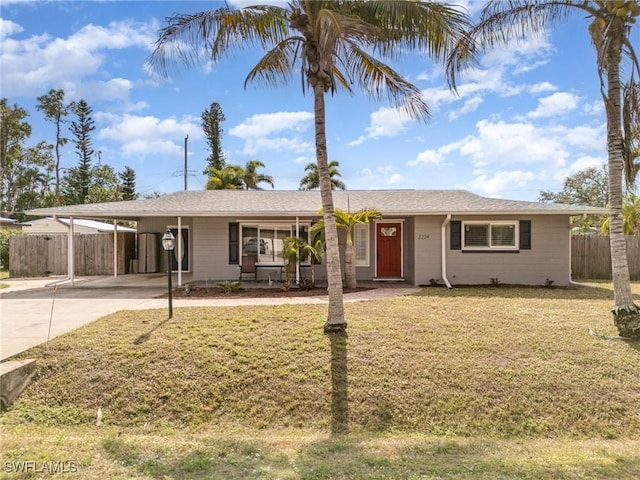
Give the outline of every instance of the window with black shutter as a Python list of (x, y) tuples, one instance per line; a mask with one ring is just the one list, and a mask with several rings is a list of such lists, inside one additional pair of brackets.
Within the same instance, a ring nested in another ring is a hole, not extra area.
[(461, 225), (462, 225), (461, 221), (450, 221), (450, 250), (461, 250)]
[(519, 223), (519, 245), (520, 249), (527, 250), (531, 249), (531, 220), (521, 220)]
[(234, 265), (239, 264), (239, 223), (229, 223), (229, 264)]

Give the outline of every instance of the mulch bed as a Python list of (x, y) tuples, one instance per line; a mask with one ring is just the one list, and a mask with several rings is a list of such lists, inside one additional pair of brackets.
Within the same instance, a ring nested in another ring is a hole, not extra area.
[[(292, 288), (285, 291), (278, 287), (268, 288), (246, 288), (241, 291), (225, 293), (220, 287), (211, 287), (207, 289), (204, 287), (197, 287), (186, 294), (184, 287), (173, 290), (173, 298), (191, 298), (195, 299), (210, 298), (265, 298), (288, 297), (306, 297), (327, 295), (327, 288), (318, 287), (306, 290), (302, 290), (297, 288)], [(352, 293), (371, 290), (371, 288), (360, 287), (353, 289), (344, 288), (342, 293)], [(158, 298), (165, 298), (169, 295), (165, 294)]]

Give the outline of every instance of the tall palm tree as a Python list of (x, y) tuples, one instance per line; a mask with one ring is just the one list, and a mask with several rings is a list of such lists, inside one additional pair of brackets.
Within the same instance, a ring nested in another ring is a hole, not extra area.
[(640, 6), (637, 0), (492, 0), (482, 10), (479, 22), (466, 34), (453, 51), (447, 63), (448, 76), (452, 86), (455, 90), (456, 75), (465, 67), (476, 60), (479, 52), (484, 49), (506, 43), (514, 37), (524, 38), (530, 31), (539, 31), (563, 21), (572, 14), (586, 16), (589, 22), (588, 27), (592, 42), (596, 50), (597, 66), (606, 113), (608, 154), (610, 233), (614, 295), (614, 306), (612, 310), (615, 324), (621, 336), (630, 337), (640, 337), (640, 309), (634, 304), (631, 288), (623, 226), (622, 201), (623, 197), (622, 178), (625, 154), (622, 120), (620, 68), (623, 54), (627, 54), (630, 60), (632, 72), (639, 68), (632, 44), (632, 29), (640, 12)]
[(177, 63), (192, 65), (200, 63), (205, 55), (214, 63), (232, 51), (241, 51), (248, 45), (267, 51), (251, 70), (245, 80), (245, 85), (256, 80), (272, 87), (288, 83), (299, 68), (303, 93), (311, 89), (314, 104), (316, 157), (320, 181), (320, 189), (326, 227), (326, 256), (329, 303), (325, 332), (346, 330), (342, 291), (342, 279), (328, 160), (325, 124), (325, 96), (341, 87), (351, 94), (354, 84), (374, 98), (380, 98), (385, 93), (393, 105), (411, 117), (424, 120), (428, 119), (428, 109), (419, 89), (383, 62), (412, 51), (426, 52), (437, 61), (444, 60), (452, 47), (469, 24), (467, 16), (459, 8), (438, 3), (415, 0), (394, 1), (334, 0), (292, 0), (285, 6), (261, 5), (235, 9), (229, 7), (192, 14), (177, 14), (167, 19), (168, 25), (161, 29), (150, 59), (151, 66), (157, 66), (165, 73)]
[(208, 180), (206, 186), (207, 190), (243, 189), (244, 189), (244, 170), (240, 167), (231, 165), (220, 169), (210, 167), (204, 171), (208, 176)]
[(257, 172), (258, 168), (265, 168), (265, 164), (258, 160), (251, 160), (246, 163), (244, 170), (243, 179), (244, 185), (247, 190), (259, 190), (263, 189), (257, 185), (260, 183), (268, 183), (274, 189), (274, 180), (272, 176), (267, 175)]
[[(301, 180), (299, 190), (309, 190), (318, 189), (320, 186), (319, 173), (317, 163), (309, 163), (305, 168), (306, 175)], [(328, 162), (328, 167), (331, 185), (332, 190), (346, 190), (346, 185), (338, 177), (342, 177), (338, 170), (339, 162), (335, 160)]]

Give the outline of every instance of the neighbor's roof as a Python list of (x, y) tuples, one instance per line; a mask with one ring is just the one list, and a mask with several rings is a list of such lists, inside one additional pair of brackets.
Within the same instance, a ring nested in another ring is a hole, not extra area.
[[(206, 190), (202, 191), (181, 191), (156, 198), (117, 202), (65, 206), (30, 210), (29, 215), (58, 215), (94, 218), (124, 218), (133, 220), (144, 217), (187, 216), (234, 216), (238, 217), (261, 216), (315, 216), (322, 206), (320, 191), (242, 190)], [(365, 208), (377, 208), (386, 216), (427, 214), (431, 215), (524, 214), (562, 214), (566, 215), (593, 214), (607, 214), (605, 208), (498, 199), (483, 197), (464, 190), (372, 190), (350, 191), (333, 191), (334, 207), (353, 212)]]
[[(80, 226), (97, 230), (99, 232), (114, 232), (114, 227), (113, 223), (108, 223), (85, 219), (74, 219), (74, 226)], [(136, 229), (117, 225), (117, 232), (136, 232)], [(60, 222), (68, 226), (70, 223), (70, 218), (55, 218)], [(48, 220), (53, 220), (53, 218), (48, 218)]]

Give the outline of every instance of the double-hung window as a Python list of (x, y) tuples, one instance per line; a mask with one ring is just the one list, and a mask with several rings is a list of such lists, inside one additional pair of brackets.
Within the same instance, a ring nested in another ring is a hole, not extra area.
[(369, 231), (370, 225), (366, 223), (364, 224), (356, 224), (353, 233), (353, 241), (355, 253), (355, 262), (356, 266), (369, 266)]
[(468, 250), (514, 250), (518, 249), (518, 222), (463, 222), (462, 235), (463, 244), (463, 249)]

